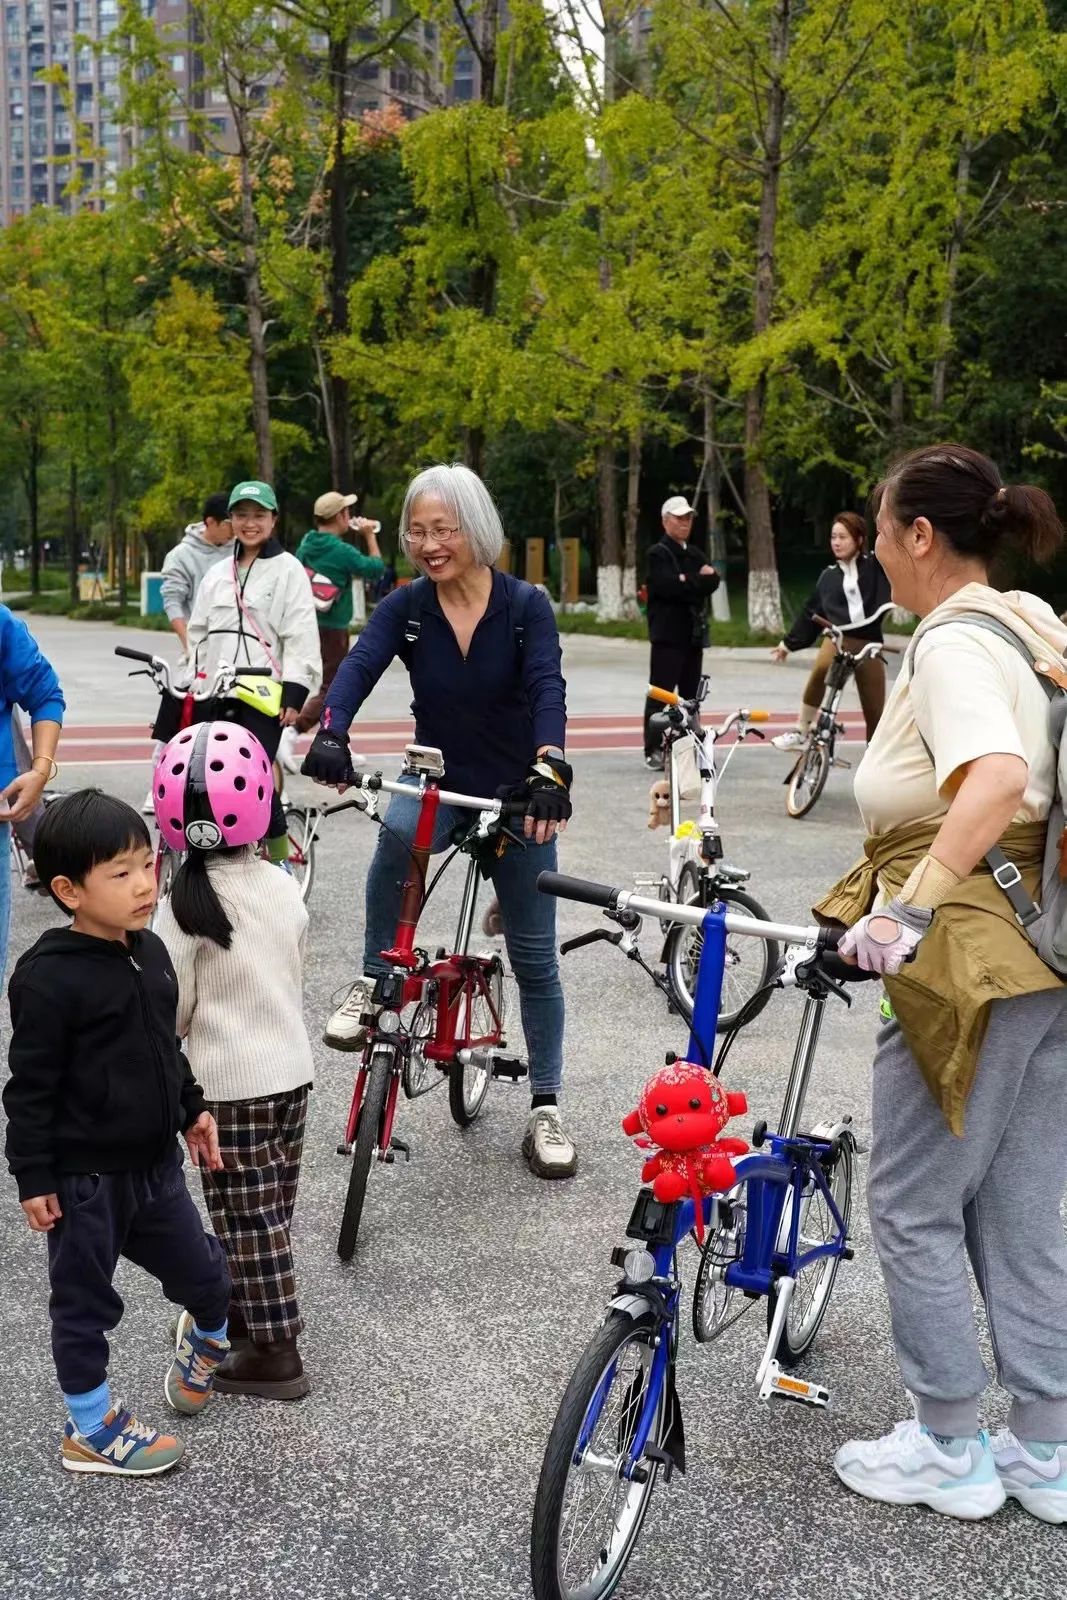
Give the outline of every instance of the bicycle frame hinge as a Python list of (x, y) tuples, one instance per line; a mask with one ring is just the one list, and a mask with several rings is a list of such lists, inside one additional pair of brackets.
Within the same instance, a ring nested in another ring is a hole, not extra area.
[(768, 1366), (760, 1389), (759, 1398), (764, 1401), (783, 1399), (822, 1408), (828, 1407), (830, 1402), (829, 1392), (824, 1386), (782, 1372), (777, 1360), (772, 1360)]

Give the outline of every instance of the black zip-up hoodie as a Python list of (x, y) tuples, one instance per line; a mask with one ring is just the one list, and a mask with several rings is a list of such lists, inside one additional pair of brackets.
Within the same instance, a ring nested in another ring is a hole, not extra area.
[(167, 1155), (177, 1134), (185, 1131), (205, 1109), (203, 1094), (179, 1046), (175, 1031), (177, 983), (166, 947), (152, 932), (131, 932), (126, 944), (58, 928), (45, 933), (18, 961), (8, 985), (13, 1031), (9, 1054), (11, 1075), (2, 1095), (8, 1120), (6, 1154), (22, 1200), (55, 1192), (58, 1174), (144, 1170)]

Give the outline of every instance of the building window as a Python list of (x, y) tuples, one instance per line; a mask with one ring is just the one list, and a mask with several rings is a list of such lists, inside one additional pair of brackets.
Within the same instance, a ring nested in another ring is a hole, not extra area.
[(75, 0), (74, 19), (76, 29), (82, 31), (91, 28), (94, 22), (94, 8), (91, 0)]
[(183, 73), (185, 69), (185, 56), (181, 53), (171, 55), (170, 62), (171, 70), (176, 73)]
[(10, 187), (11, 195), (11, 199), (15, 201), (22, 201), (25, 197), (25, 183), (21, 180), (12, 180)]
[(228, 131), (229, 125), (229, 119), (225, 117), (219, 117), (213, 116), (208, 119), (211, 127), (214, 131), (224, 134)]

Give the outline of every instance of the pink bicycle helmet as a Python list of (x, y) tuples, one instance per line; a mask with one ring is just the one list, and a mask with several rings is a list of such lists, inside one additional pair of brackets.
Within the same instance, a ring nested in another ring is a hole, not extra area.
[(233, 847), (256, 843), (268, 832), (273, 788), (271, 765), (259, 740), (238, 725), (223, 720), (191, 726), (178, 734), (162, 750), (153, 773), (153, 801), (159, 829), (168, 846), (179, 852), (189, 849), (209, 850), (224, 846)]

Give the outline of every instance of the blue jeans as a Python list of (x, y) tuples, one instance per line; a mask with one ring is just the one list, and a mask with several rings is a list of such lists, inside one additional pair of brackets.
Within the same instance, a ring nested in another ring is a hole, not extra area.
[[(537, 893), (535, 880), (541, 871), (557, 869), (556, 845), (554, 841), (540, 846), (529, 842), (524, 850), (512, 845), (490, 864), (490, 875), (499, 901), (508, 957), (518, 985), (522, 1023), (529, 1063), (531, 1091), (535, 1094), (557, 1094), (561, 1088), (564, 1006), (556, 948), (555, 898)], [(374, 976), (390, 970), (379, 953), (394, 944), (402, 887), (411, 860), (402, 842), (413, 840), (419, 812), (418, 798), (392, 797), (385, 820), (391, 832), (382, 827), (366, 883), (366, 926), (363, 971)], [(441, 805), (438, 811), (431, 851), (437, 854), (448, 846), (453, 828), (470, 822), (473, 813)]]
[(11, 882), (12, 876), (10, 824), (2, 823), (0, 827), (0, 988), (2, 988), (5, 975), (8, 949), (11, 908)]

